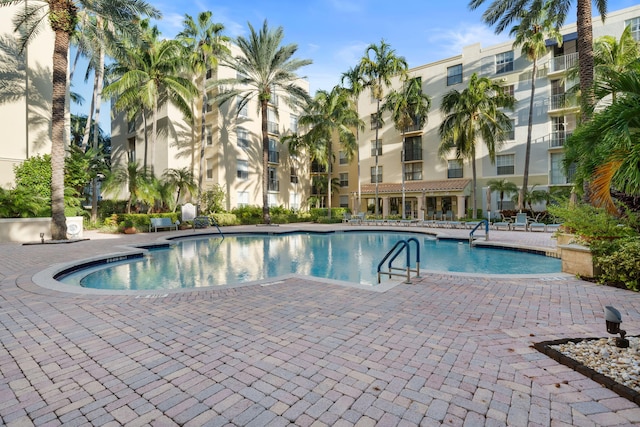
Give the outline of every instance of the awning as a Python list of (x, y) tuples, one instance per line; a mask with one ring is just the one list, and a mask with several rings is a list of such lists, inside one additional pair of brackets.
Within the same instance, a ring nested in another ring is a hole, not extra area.
[[(405, 184), (405, 193), (456, 193), (464, 192), (471, 183), (472, 179), (448, 179), (450, 180), (432, 181), (407, 181)], [(387, 194), (394, 193), (398, 194), (402, 192), (402, 183), (378, 183), (378, 194)], [(376, 184), (361, 184), (361, 194), (375, 195)]]

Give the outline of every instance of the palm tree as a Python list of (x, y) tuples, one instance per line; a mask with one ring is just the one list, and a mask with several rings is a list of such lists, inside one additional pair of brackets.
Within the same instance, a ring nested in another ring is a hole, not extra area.
[(523, 176), (523, 183), (518, 195), (518, 201), (517, 208), (521, 211), (524, 207), (524, 202), (528, 186), (532, 131), (533, 123), (533, 112), (537, 73), (537, 60), (547, 54), (547, 40), (552, 39), (556, 41), (559, 46), (562, 45), (562, 36), (555, 25), (556, 19), (548, 13), (548, 2), (539, 12), (532, 12), (533, 16), (527, 16), (525, 11), (523, 21), (530, 22), (527, 26), (520, 24), (513, 27), (510, 33), (511, 36), (515, 36), (514, 47), (521, 46), (522, 50), (522, 54), (532, 61), (531, 88), (529, 103), (527, 135)]
[(109, 193), (118, 194), (125, 185), (128, 192), (127, 206), (126, 204), (127, 213), (130, 213), (132, 205), (141, 202), (150, 202), (149, 195), (154, 193), (154, 184), (151, 171), (135, 162), (129, 162), (125, 165), (120, 165), (107, 174), (104, 183), (104, 192)]
[(413, 126), (421, 129), (425, 124), (427, 120), (427, 116), (431, 106), (431, 100), (428, 95), (423, 93), (422, 88), (421, 79), (415, 78), (404, 82), (403, 87), (401, 91), (392, 90), (387, 96), (384, 104), (381, 110), (386, 110), (391, 112), (396, 129), (402, 133), (402, 145), (403, 147), (401, 155), (402, 171), (402, 219), (406, 219), (405, 206), (405, 174), (406, 144), (405, 134), (408, 129)]
[[(310, 130), (302, 137), (303, 145), (311, 150), (312, 158), (327, 168), (328, 181), (331, 181), (332, 165), (333, 156), (332, 151), (332, 143), (334, 135), (338, 135), (338, 140), (342, 150), (345, 154), (347, 161), (351, 161), (357, 151), (357, 144), (353, 129), (363, 128), (363, 123), (359, 118), (352, 98), (347, 90), (339, 86), (335, 86), (330, 92), (319, 90), (309, 104), (305, 111), (299, 118), (299, 124), (306, 127)], [(331, 217), (331, 187), (328, 187), (328, 216)]]
[(505, 195), (509, 196), (511, 194), (518, 192), (518, 188), (516, 184), (507, 180), (503, 178), (504, 179), (494, 179), (487, 182), (488, 187), (488, 191), (493, 192), (499, 192), (499, 210), (502, 211), (503, 209), (503, 202)]
[[(524, 27), (530, 27), (530, 22), (540, 11), (544, 7), (548, 7), (548, 15), (555, 18), (558, 27), (563, 25), (570, 7), (574, 2), (570, 0), (549, 0), (545, 1), (539, 0), (491, 0), (491, 4), (483, 14), (483, 20), (489, 25), (496, 25), (496, 33), (500, 33), (510, 26), (512, 22), (521, 18), (522, 11), (529, 11), (528, 17), (522, 20), (520, 25)], [(585, 106), (589, 107), (594, 104), (594, 98), (590, 95), (594, 79), (593, 37), (592, 28), (592, 0), (576, 0), (577, 8), (577, 28), (578, 50), (580, 73), (580, 88)], [(605, 19), (607, 10), (607, 0), (595, 0), (596, 6), (603, 20)], [(488, 0), (470, 0), (469, 7), (473, 10), (484, 4)]]
[(182, 193), (186, 193), (187, 191), (193, 195), (197, 188), (193, 174), (188, 167), (185, 167), (180, 169), (167, 169), (163, 174), (163, 178), (169, 185), (172, 194), (176, 192), (176, 198), (173, 210), (175, 211), (175, 208), (179, 202)]
[(636, 64), (629, 70), (623, 73), (612, 71), (596, 87), (596, 94), (599, 90), (617, 92), (616, 100), (603, 110), (595, 114), (591, 121), (580, 125), (566, 143), (565, 150), (565, 171), (577, 164), (575, 176), (577, 185), (586, 180), (592, 181), (591, 201), (597, 206), (605, 207), (612, 213), (617, 210), (611, 196), (611, 188), (632, 195), (640, 194), (640, 130), (640, 64)]
[[(402, 82), (406, 79), (408, 66), (404, 57), (397, 56), (394, 49), (382, 39), (379, 45), (373, 44), (368, 46), (356, 69), (359, 73), (359, 80), (362, 88), (369, 87), (377, 103), (375, 119), (375, 140), (377, 145), (379, 142), (379, 129), (382, 125), (381, 112), (381, 103), (384, 96), (384, 89), (391, 86), (391, 81), (393, 77), (399, 77)], [(378, 179), (376, 179), (375, 186), (375, 215), (378, 216)], [(375, 150), (375, 175), (378, 176), (378, 149)]]
[(54, 33), (52, 87), (51, 138), (52, 142), (51, 155), (52, 172), (51, 189), (52, 220), (51, 227), (52, 240), (66, 240), (67, 236), (64, 209), (64, 167), (65, 145), (65, 110), (67, 87), (68, 52), (72, 35), (76, 29), (78, 14), (82, 11), (100, 16), (116, 25), (124, 31), (133, 30), (134, 23), (143, 15), (158, 18), (160, 13), (143, 0), (42, 0), (38, 1), (18, 0), (0, 0), (0, 6), (24, 5), (14, 17), (15, 29), (20, 31), (20, 41), (23, 48), (29, 43), (43, 26), (49, 24)]
[(513, 108), (515, 101), (513, 97), (505, 93), (498, 84), (485, 77), (478, 77), (475, 72), (471, 77), (467, 88), (460, 92), (454, 89), (444, 95), (440, 108), (445, 117), (439, 128), (439, 133), (442, 141), (439, 150), (440, 156), (446, 157), (453, 148), (458, 159), (466, 158), (471, 162), (473, 186), (472, 193), (473, 219), (477, 218), (476, 188), (477, 184), (476, 163), (476, 147), (481, 137), (488, 151), (489, 159), (494, 163), (496, 151), (500, 148), (512, 126), (510, 119), (500, 108)]
[(187, 13), (183, 22), (184, 30), (176, 36), (182, 42), (186, 49), (190, 66), (196, 78), (200, 80), (200, 89), (202, 100), (201, 115), (199, 173), (198, 185), (201, 190), (203, 185), (206, 138), (206, 116), (208, 101), (206, 84), (207, 74), (217, 68), (219, 57), (230, 52), (226, 44), (230, 39), (222, 34), (225, 25), (212, 22), (212, 12), (206, 11), (199, 14), (196, 20)]
[(178, 108), (187, 120), (191, 121), (193, 117), (190, 102), (198, 93), (196, 86), (188, 79), (183, 77), (184, 65), (182, 45), (175, 40), (159, 39), (159, 33), (156, 27), (148, 28), (148, 22), (141, 22), (145, 36), (136, 44), (129, 46), (125, 50), (124, 56), (116, 58), (116, 62), (110, 71), (116, 79), (102, 90), (105, 96), (117, 98), (114, 104), (115, 110), (133, 113), (150, 111), (152, 119), (151, 146), (150, 162), (147, 161), (147, 150), (145, 149), (144, 167), (150, 167), (152, 173), (155, 163), (155, 147), (157, 139), (157, 125), (159, 108), (168, 101)]
[(295, 72), (302, 67), (311, 64), (311, 60), (293, 59), (298, 48), (296, 44), (281, 45), (284, 38), (284, 32), (282, 27), (278, 27), (274, 30), (269, 28), (266, 19), (258, 32), (248, 23), (250, 32), (248, 39), (239, 35), (235, 41), (241, 52), (239, 56), (227, 58), (224, 63), (237, 72), (237, 78), (214, 81), (214, 85), (219, 87), (228, 85), (232, 87), (215, 96), (219, 104), (223, 104), (239, 96), (238, 110), (242, 109), (253, 97), (258, 99), (261, 118), (262, 140), (262, 181), (263, 219), (265, 224), (271, 224), (268, 202), (268, 185), (269, 179), (268, 168), (269, 154), (268, 109), (270, 101), (274, 101), (275, 91), (282, 91), (286, 96), (282, 97), (285, 102), (294, 108), (300, 107), (309, 100), (309, 94), (297, 83), (300, 78)]

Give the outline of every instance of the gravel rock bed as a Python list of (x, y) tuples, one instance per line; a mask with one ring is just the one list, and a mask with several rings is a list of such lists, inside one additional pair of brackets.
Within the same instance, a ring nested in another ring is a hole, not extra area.
[(613, 337), (550, 345), (549, 347), (599, 373), (630, 389), (640, 393), (640, 337), (626, 337), (629, 341), (629, 348), (618, 348), (615, 344), (615, 338)]

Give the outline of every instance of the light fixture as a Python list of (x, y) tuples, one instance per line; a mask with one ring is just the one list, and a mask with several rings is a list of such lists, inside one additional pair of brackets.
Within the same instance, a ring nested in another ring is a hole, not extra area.
[(42, 245), (43, 243), (44, 245), (44, 237), (45, 233), (41, 232), (40, 235)]
[(621, 314), (617, 309), (612, 306), (605, 306), (605, 316), (606, 326), (607, 332), (614, 335), (619, 333), (621, 337), (616, 337), (615, 342), (617, 347), (622, 348), (629, 348), (629, 341), (625, 339), (626, 331), (619, 328), (622, 322), (622, 318)]

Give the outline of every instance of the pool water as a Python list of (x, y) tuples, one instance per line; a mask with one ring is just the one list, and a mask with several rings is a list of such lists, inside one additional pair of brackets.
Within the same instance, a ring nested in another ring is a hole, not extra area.
[[(89, 288), (131, 290), (184, 289), (246, 282), (271, 278), (293, 273), (363, 284), (377, 284), (377, 265), (397, 241), (416, 238), (420, 244), (421, 270), (495, 274), (527, 274), (556, 273), (561, 271), (560, 260), (530, 253), (490, 248), (470, 247), (468, 243), (435, 239), (431, 236), (414, 233), (380, 232), (344, 232), (321, 234), (308, 233), (239, 235), (183, 240), (168, 249), (153, 250), (144, 258), (80, 270), (57, 280)], [(406, 262), (404, 254), (394, 260), (394, 266), (404, 267)], [(411, 257), (415, 259), (415, 245), (411, 243)]]

